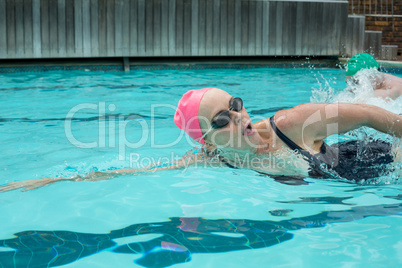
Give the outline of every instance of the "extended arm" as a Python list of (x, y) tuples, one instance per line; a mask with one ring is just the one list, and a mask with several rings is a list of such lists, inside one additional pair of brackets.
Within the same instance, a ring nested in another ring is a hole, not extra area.
[(61, 181), (96, 181), (110, 179), (119, 176), (130, 174), (140, 174), (164, 170), (180, 169), (188, 167), (197, 163), (205, 163), (208, 161), (208, 157), (204, 153), (192, 154), (189, 152), (179, 160), (174, 162), (169, 165), (164, 166), (160, 163), (154, 163), (147, 167), (142, 169), (119, 169), (107, 172), (92, 172), (85, 176), (78, 175), (70, 178), (62, 177), (46, 178), (29, 180), (23, 181), (11, 182), (4, 185), (0, 186), (0, 193), (3, 192), (19, 189), (26, 191), (38, 188)]
[(371, 127), (381, 132), (390, 134), (398, 137), (402, 137), (402, 116), (393, 113), (376, 106), (361, 104), (335, 103), (331, 104), (323, 103), (311, 103), (300, 105), (288, 110), (280, 111), (275, 115), (275, 119), (278, 126), (282, 130), (298, 144), (306, 145), (311, 147), (316, 142), (322, 142), (322, 139), (334, 134), (340, 134), (364, 126)]

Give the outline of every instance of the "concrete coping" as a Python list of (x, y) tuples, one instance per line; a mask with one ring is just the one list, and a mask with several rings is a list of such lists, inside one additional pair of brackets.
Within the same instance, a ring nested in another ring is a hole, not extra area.
[[(380, 65), (380, 67), (387, 67), (398, 68), (402, 68), (402, 61), (393, 61), (381, 60), (377, 60), (377, 61)], [(340, 62), (342, 65), (346, 65), (348, 62), (350, 58), (339, 58)]]

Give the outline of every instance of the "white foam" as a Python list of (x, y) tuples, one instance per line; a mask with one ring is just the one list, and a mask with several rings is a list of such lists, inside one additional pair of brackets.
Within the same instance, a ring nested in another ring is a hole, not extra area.
[(348, 80), (346, 88), (342, 90), (338, 91), (331, 87), (328, 79), (322, 76), (321, 77), (325, 82), (319, 82), (319, 89), (313, 89), (311, 100), (311, 102), (317, 102), (332, 103), (336, 102), (353, 103), (357, 103), (374, 105), (395, 113), (400, 114), (402, 113), (402, 96), (394, 100), (387, 98), (376, 97), (374, 94), (375, 85), (382, 82), (384, 78), (382, 73), (374, 68), (370, 69), (364, 69), (360, 71), (353, 77), (354, 81), (358, 81), (358, 83), (354, 83), (352, 79)]

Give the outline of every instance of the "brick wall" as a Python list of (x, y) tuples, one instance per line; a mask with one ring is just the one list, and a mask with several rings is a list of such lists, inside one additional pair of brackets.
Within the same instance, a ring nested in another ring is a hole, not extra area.
[(402, 15), (402, 0), (349, 0), (349, 14), (360, 14), (366, 16), (365, 24), (366, 24), (365, 30), (378, 31), (382, 31), (382, 45), (398, 45), (398, 55), (402, 55), (402, 17), (378, 17), (372, 15)]

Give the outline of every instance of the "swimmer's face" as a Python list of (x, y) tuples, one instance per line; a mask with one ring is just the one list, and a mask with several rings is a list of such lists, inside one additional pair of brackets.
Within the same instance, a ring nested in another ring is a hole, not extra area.
[[(260, 140), (260, 136), (254, 127), (246, 110), (243, 106), (239, 112), (232, 110), (229, 113), (230, 120), (228, 124), (220, 128), (215, 128), (210, 131), (204, 139), (206, 143), (215, 145), (219, 148), (223, 148), (227, 147), (239, 150), (245, 150), (254, 151)], [(211, 124), (218, 114), (224, 111), (228, 111), (230, 106), (231, 101), (234, 97), (222, 90), (214, 88), (206, 92), (201, 101), (199, 111), (199, 117), (200, 125), (204, 134), (211, 126)]]

